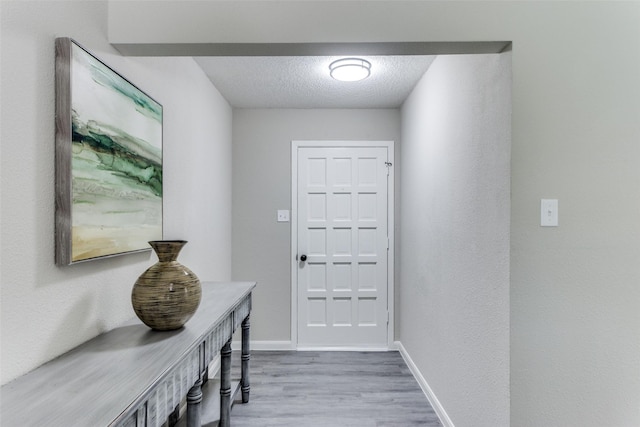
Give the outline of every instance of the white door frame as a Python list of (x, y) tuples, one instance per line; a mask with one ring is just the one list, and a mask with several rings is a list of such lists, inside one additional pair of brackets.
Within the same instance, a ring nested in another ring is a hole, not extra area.
[[(390, 162), (387, 195), (388, 199), (387, 212), (389, 247), (387, 254), (387, 306), (389, 317), (387, 328), (387, 343), (388, 349), (394, 348), (394, 237), (394, 210), (395, 205), (394, 188), (394, 141), (350, 141), (346, 140), (328, 141), (322, 141), (312, 140), (308, 141), (294, 140), (291, 146), (291, 245), (290, 258), (291, 266), (291, 344), (294, 349), (298, 349), (298, 306), (297, 275), (298, 271), (297, 252), (298, 235), (297, 231), (298, 173), (298, 149), (302, 147), (336, 148), (347, 147), (386, 147), (388, 154), (388, 162)], [(339, 348), (343, 350), (371, 350), (355, 348)]]

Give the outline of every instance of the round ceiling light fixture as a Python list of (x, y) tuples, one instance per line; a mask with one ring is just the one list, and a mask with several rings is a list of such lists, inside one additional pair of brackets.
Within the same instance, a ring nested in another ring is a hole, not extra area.
[(344, 58), (332, 62), (329, 66), (331, 77), (337, 80), (349, 82), (358, 81), (365, 79), (370, 76), (371, 68), (371, 64), (369, 61), (359, 58)]

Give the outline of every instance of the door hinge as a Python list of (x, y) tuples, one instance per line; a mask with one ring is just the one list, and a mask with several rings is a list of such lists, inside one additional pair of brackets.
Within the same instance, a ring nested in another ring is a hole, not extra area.
[(389, 176), (389, 171), (392, 165), (392, 163), (387, 161), (385, 161), (385, 164), (387, 168), (387, 176)]
[(389, 324), (390, 318), (390, 314), (388, 310), (387, 312), (387, 324)]

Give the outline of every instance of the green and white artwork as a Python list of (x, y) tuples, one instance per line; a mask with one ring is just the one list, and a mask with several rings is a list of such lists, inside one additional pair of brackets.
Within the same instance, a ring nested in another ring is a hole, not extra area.
[(149, 248), (148, 241), (162, 239), (162, 106), (72, 41), (70, 57), (70, 122), (71, 126), (70, 183), (71, 254), (69, 263), (141, 250)]

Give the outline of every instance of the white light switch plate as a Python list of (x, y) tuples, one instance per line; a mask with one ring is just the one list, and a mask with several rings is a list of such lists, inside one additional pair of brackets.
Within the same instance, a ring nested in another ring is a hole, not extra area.
[(558, 199), (541, 199), (541, 226), (552, 226), (550, 227), (558, 226)]
[(289, 222), (289, 210), (278, 210), (277, 213), (277, 222)]

